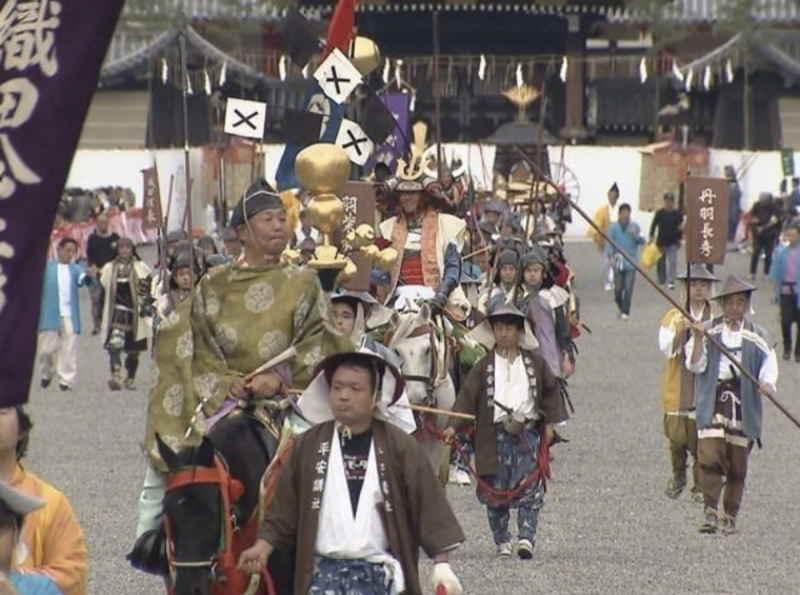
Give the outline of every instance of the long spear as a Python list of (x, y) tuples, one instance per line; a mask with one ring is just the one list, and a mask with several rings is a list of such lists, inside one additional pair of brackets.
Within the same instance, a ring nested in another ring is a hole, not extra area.
[[(186, 42), (185, 34), (181, 34), (179, 38), (179, 47), (181, 70), (182, 121), (183, 126), (184, 146), (185, 200), (186, 198), (185, 213), (185, 222), (190, 245), (190, 253), (194, 260), (194, 255), (192, 243), (193, 215), (192, 215), (191, 192), (190, 150), (189, 131), (188, 98), (189, 75), (187, 63)], [(190, 269), (190, 276), (193, 285), (195, 281), (195, 271), (193, 265)]]
[[(671, 304), (688, 320), (692, 320), (692, 316), (684, 306), (662, 288), (641, 268), (639, 264), (622, 249), (618, 243), (611, 239), (579, 205), (562, 191), (559, 187), (553, 184), (560, 196), (569, 203), (573, 210), (577, 213), (637, 271), (659, 294)], [(748, 370), (742, 364), (729, 349), (708, 332), (708, 330), (702, 329), (704, 337), (721, 352), (741, 374), (745, 378), (759, 388), (761, 382)], [(800, 422), (776, 397), (768, 393), (761, 393), (766, 397), (790, 420), (800, 429)], [(517, 149), (523, 159), (533, 167), (537, 167), (523, 152)], [(550, 180), (541, 171), (543, 179)]]
[(433, 40), (434, 58), (434, 97), (435, 119), (435, 130), (437, 153), (437, 180), (440, 184), (442, 180), (443, 165), (442, 162), (443, 156), (441, 126), (441, 99), (440, 60), (439, 14), (438, 11), (434, 11), (432, 15)]

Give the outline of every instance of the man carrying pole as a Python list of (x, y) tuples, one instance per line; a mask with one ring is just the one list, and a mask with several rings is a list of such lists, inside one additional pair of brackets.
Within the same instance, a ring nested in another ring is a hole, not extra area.
[[(664, 432), (669, 444), (672, 473), (667, 483), (666, 494), (670, 499), (677, 499), (687, 485), (686, 470), (688, 454), (694, 459), (692, 467), (693, 482), (692, 497), (701, 499), (698, 482), (699, 465), (697, 461), (697, 432), (695, 418), (694, 376), (686, 367), (684, 361), (684, 347), (690, 336), (690, 323), (677, 308), (672, 308), (662, 317), (658, 338), (660, 350), (667, 360), (662, 381), (662, 401), (664, 413)], [(693, 321), (709, 321), (712, 316), (712, 306), (708, 299), (714, 283), (719, 280), (703, 265), (697, 264), (691, 267), (688, 278), (685, 274), (677, 276), (679, 280), (685, 282), (685, 288)]]
[[(740, 375), (740, 386), (747, 386), (748, 397), (752, 402), (748, 407), (748, 421), (744, 423), (742, 415), (738, 418), (742, 433), (748, 441), (745, 447), (748, 451), (752, 445), (752, 441), (760, 439), (761, 423), (761, 395), (766, 397), (796, 426), (800, 429), (800, 420), (777, 399), (776, 393), (777, 369), (772, 367), (776, 357), (769, 341), (764, 340), (764, 330), (754, 331), (757, 327), (748, 321), (744, 322), (744, 314), (749, 308), (749, 296), (755, 288), (746, 284), (741, 279), (727, 280), (714, 299), (730, 296), (737, 299), (730, 300), (727, 314), (723, 303), (723, 319), (730, 319), (728, 333), (739, 333), (733, 340), (741, 340), (742, 345), (754, 343), (758, 352), (751, 345), (747, 350), (750, 355), (745, 355), (743, 346), (739, 356), (729, 348), (728, 337), (719, 330), (713, 332), (719, 325), (719, 320), (708, 329), (698, 323), (693, 325), (695, 339), (700, 336), (704, 337), (703, 341), (694, 341), (703, 344), (703, 351), (698, 355), (699, 361), (694, 370), (698, 369), (704, 352), (707, 359), (704, 369), (714, 370), (714, 362), (723, 362)], [(718, 259), (720, 250), (709, 250), (710, 239), (724, 238), (724, 234), (706, 234), (707, 229), (704, 225), (688, 226), (687, 251), (693, 242), (702, 256), (716, 252)], [(674, 306), (687, 319), (691, 319), (691, 315), (686, 308), (660, 286), (628, 255), (623, 253), (623, 256), (636, 270), (660, 295)], [(560, 193), (578, 214), (600, 235), (609, 243), (615, 244), (608, 236), (577, 203)], [(697, 216), (709, 218), (709, 201), (713, 202), (714, 191), (702, 187), (698, 196), (689, 191), (689, 195), (702, 200), (704, 205)], [(698, 413), (698, 429), (704, 429), (700, 420), (706, 417), (709, 400), (713, 406), (715, 402), (708, 399), (700, 396), (699, 378), (696, 393), (698, 401), (698, 412), (703, 408), (703, 413)], [(725, 522), (726, 532), (729, 534), (736, 531), (735, 518)], [(726, 208), (718, 212), (714, 210), (714, 217), (720, 221), (727, 221)], [(705, 458), (698, 446), (698, 456), (702, 467)], [(730, 401), (740, 406), (746, 397), (735, 395), (739, 402)], [(701, 241), (691, 242), (689, 238), (695, 233)], [(738, 315), (738, 308), (742, 307), (742, 297), (747, 304)], [(533, 164), (523, 153), (523, 158), (528, 164)], [(688, 353), (692, 353), (694, 346), (687, 346)], [(733, 497), (738, 495), (731, 493), (729, 502), (733, 503)], [(698, 178), (690, 178), (702, 182), (709, 182)], [(726, 207), (728, 201), (719, 201)], [(709, 448), (719, 444), (708, 443)], [(739, 502), (741, 498), (741, 491), (738, 496)], [(751, 369), (757, 369), (757, 375)], [(732, 302), (739, 302), (735, 307)], [(729, 432), (722, 437), (734, 433)], [(735, 510), (738, 512), (738, 502)], [(690, 262), (695, 259), (689, 257)], [(727, 509), (728, 514), (733, 511)], [(711, 527), (712, 522), (706, 526)]]
[[(699, 478), (705, 504), (701, 533), (716, 533), (719, 524), (724, 535), (736, 534), (736, 520), (741, 502), (747, 470), (748, 456), (754, 441), (760, 443), (762, 424), (762, 394), (775, 397), (778, 374), (777, 357), (771, 340), (764, 329), (744, 319), (749, 308), (751, 295), (756, 288), (735, 276), (728, 276), (714, 299), (719, 301), (723, 315), (714, 319), (706, 332), (704, 323), (693, 323), (693, 333), (686, 347), (686, 366), (697, 375), (696, 382)], [(744, 382), (732, 363), (731, 354), (759, 384)], [(704, 335), (718, 339), (731, 353), (723, 355), (718, 345), (705, 339)], [(723, 500), (724, 514), (718, 518), (718, 503), (725, 483)]]

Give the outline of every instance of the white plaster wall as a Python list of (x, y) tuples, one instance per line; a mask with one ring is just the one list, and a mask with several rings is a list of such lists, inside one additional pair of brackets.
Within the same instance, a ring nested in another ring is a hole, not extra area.
[[(641, 164), (641, 155), (637, 147), (566, 146), (563, 152), (564, 165), (575, 173), (580, 185), (580, 194), (578, 204), (590, 217), (594, 215), (595, 211), (606, 202), (608, 189), (616, 182), (620, 190), (620, 204), (627, 203), (632, 207), (632, 220), (640, 224), (644, 234), (648, 232), (653, 213), (644, 213), (639, 210), (639, 191)], [(577, 213), (573, 213), (573, 222), (567, 230), (567, 238), (586, 237), (589, 227), (585, 220)], [(553, 147), (549, 149), (550, 163), (560, 163), (562, 152), (561, 147)]]
[[(142, 183), (141, 170), (152, 166), (154, 158), (159, 168), (163, 207), (166, 211), (170, 176), (174, 175), (176, 180), (169, 224), (170, 229), (178, 228), (184, 209), (185, 199), (182, 149), (152, 151), (140, 150), (80, 150), (76, 153), (67, 185), (91, 189), (103, 186), (121, 186), (131, 188), (135, 193), (138, 207), (142, 205)], [(608, 188), (616, 182), (620, 189), (620, 202), (628, 202), (633, 208), (633, 217), (647, 234), (653, 213), (640, 212), (638, 192), (642, 158), (638, 147), (566, 146), (563, 151), (564, 164), (575, 173), (580, 184), (579, 205), (591, 216), (605, 201)], [(779, 152), (748, 152), (712, 149), (710, 153), (709, 174), (715, 177), (723, 177), (723, 167), (729, 163), (738, 170), (746, 208), (753, 204), (761, 191), (778, 192), (782, 174)], [(495, 158), (495, 147), (461, 144), (447, 144), (465, 159), (479, 189), (490, 184)], [(190, 168), (197, 182), (193, 191), (194, 226), (210, 228), (211, 223), (203, 206), (205, 199), (201, 174), (203, 163), (201, 149), (192, 149), (190, 153)], [(284, 145), (264, 145), (264, 177), (273, 183)], [(587, 237), (588, 224), (576, 213), (566, 235), (571, 238)], [(552, 147), (550, 151), (550, 162), (560, 162), (562, 154), (562, 147)]]

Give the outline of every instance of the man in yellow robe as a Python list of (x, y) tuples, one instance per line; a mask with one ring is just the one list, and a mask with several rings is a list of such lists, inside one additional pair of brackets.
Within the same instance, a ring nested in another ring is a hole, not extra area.
[[(264, 182), (250, 187), (232, 215), (231, 225), (236, 228), (244, 250), (236, 261), (213, 268), (200, 280), (192, 295), (160, 323), (156, 339), (154, 379), (149, 401), (144, 447), (149, 462), (139, 506), (140, 516), (137, 537), (159, 529), (166, 469), (155, 444), (156, 434), (175, 451), (199, 443), (205, 431), (206, 421), (218, 414), (224, 404), (243, 399), (268, 399), (282, 393), (284, 387), (303, 388), (310, 381), (313, 370), (326, 356), (352, 349), (352, 342), (339, 331), (331, 317), (330, 299), (322, 289), (315, 271), (280, 262), (289, 237), (286, 212), (280, 198)], [(261, 371), (264, 364), (281, 358), (283, 362)]]
[[(617, 215), (616, 206), (618, 202), (620, 194), (618, 186), (615, 182), (608, 191), (607, 196), (607, 203), (597, 209), (593, 217), (593, 221), (603, 232), (607, 234), (612, 223), (616, 221)], [(605, 239), (595, 229), (590, 227), (588, 234), (590, 238), (594, 241), (602, 257), (604, 291), (610, 291), (613, 289), (613, 271), (605, 255)]]

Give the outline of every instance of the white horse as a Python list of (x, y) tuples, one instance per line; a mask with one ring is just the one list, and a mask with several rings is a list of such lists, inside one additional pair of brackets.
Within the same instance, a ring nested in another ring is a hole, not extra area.
[[(396, 326), (387, 338), (387, 346), (398, 354), (404, 362), (402, 370), (410, 403), (450, 411), (454, 406), (456, 398), (455, 386), (449, 372), (450, 354), (444, 329), (437, 326), (430, 308), (427, 304), (423, 304), (417, 311), (404, 311), (397, 314)], [(431, 425), (441, 432), (445, 428), (447, 420), (446, 416), (426, 414), (418, 416), (420, 431), (420, 441), (436, 473), (439, 474), (445, 459), (445, 455), (449, 455), (449, 447), (437, 439), (430, 431)]]

